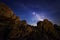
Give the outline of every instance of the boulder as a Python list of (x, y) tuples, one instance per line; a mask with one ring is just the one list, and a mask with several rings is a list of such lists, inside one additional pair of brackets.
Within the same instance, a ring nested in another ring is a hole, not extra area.
[(3, 3), (0, 3), (0, 16), (7, 17), (5, 18), (10, 18), (13, 14), (13, 12), (8, 6)]

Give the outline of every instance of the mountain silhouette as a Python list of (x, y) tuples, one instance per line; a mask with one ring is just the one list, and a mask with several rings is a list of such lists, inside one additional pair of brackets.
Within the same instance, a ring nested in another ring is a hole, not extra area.
[(8, 6), (3, 3), (0, 3), (0, 40), (60, 40), (60, 26), (59, 26), (56, 24), (54, 24), (47, 19), (42, 20), (44, 21), (39, 21), (37, 22), (37, 26), (32, 26), (28, 24), (27, 24), (26, 20), (20, 20), (20, 18), (14, 14), (14, 13)]

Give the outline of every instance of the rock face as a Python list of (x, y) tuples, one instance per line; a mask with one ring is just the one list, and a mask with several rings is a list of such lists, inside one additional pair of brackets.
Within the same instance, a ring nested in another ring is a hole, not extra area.
[(9, 18), (13, 15), (13, 11), (7, 6), (3, 3), (0, 3), (0, 16), (3, 15), (1, 16)]
[[(18, 32), (18, 30), (19, 28), (18, 27), (20, 23), (20, 20), (19, 17), (16, 16), (16, 15), (13, 13), (13, 11), (7, 6), (4, 3), (0, 3), (0, 34), (2, 36), (2, 39), (3, 39), (3, 37), (9, 36), (10, 37), (9, 35), (12, 34), (12, 35), (15, 34), (15, 32)], [(14, 34), (13, 31), (14, 31)], [(13, 34), (12, 33), (13, 33)]]
[(28, 24), (27, 24), (26, 20), (20, 20), (20, 18), (14, 14), (12, 10), (7, 6), (3, 3), (0, 3), (0, 40), (60, 40), (59, 38), (60, 36), (59, 37), (60, 33), (60, 29), (58, 28), (59, 26), (53, 25), (53, 22), (52, 24), (49, 20), (45, 19), (44, 21), (41, 21), (37, 22), (37, 26), (32, 26)]
[[(46, 19), (43, 20), (45, 21), (39, 21), (37, 24), (38, 29), (39, 27), (39, 31), (40, 31), (47, 34), (47, 36), (49, 36), (53, 37), (52, 36), (57, 39), (58, 39), (58, 34), (54, 27), (53, 23), (52, 23)], [(51, 35), (49, 35), (49, 34), (50, 34)]]

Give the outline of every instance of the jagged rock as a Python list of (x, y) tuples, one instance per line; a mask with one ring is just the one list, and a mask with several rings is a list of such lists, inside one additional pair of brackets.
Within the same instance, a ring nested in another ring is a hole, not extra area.
[(6, 38), (11, 38), (16, 37), (14, 38), (18, 37), (14, 35), (20, 34), (19, 33), (19, 28), (20, 22), (20, 18), (16, 16), (10, 8), (3, 3), (0, 3), (0, 35), (2, 35), (2, 40), (4, 36), (6, 40)]
[[(31, 26), (31, 25), (27, 24), (26, 20), (22, 20), (22, 22), (18, 16), (15, 15), (11, 9), (3, 3), (0, 3), (0, 40), (59, 40), (59, 38), (60, 36), (58, 36), (60, 34), (60, 31), (58, 32), (58, 30), (56, 31), (54, 27), (58, 27), (55, 25), (55, 26), (53, 25), (53, 23), (50, 22), (49, 20), (45, 19), (44, 21), (40, 21), (37, 23), (37, 26)], [(59, 27), (60, 27), (60, 26)], [(59, 34), (58, 34), (59, 33)]]
[(47, 34), (48, 34), (47, 37), (48, 35), (52, 37), (53, 36), (54, 38), (55, 36), (57, 40), (59, 36), (58, 35), (58, 34), (55, 29), (53, 25), (53, 23), (52, 23), (46, 19), (43, 20), (45, 21), (39, 21), (37, 24), (37, 26), (42, 33)]
[(47, 33), (49, 30), (52, 31), (54, 30), (53, 24), (49, 21), (46, 19), (43, 21), (39, 21), (37, 24), (38, 28), (39, 28), (46, 31)]
[(43, 21), (43, 25), (44, 29), (47, 33), (52, 35), (57, 38), (58, 36), (58, 34), (55, 29), (53, 23), (52, 23), (46, 19)]
[(0, 16), (1, 16), (9, 18), (13, 15), (13, 11), (6, 5), (4, 3), (0, 3)]
[(14, 13), (11, 18), (14, 20), (16, 19), (16, 15)]
[(53, 23), (52, 23), (46, 19), (43, 21), (43, 26), (46, 31), (54, 31)]
[(29, 25), (28, 24), (26, 31), (28, 32), (32, 32), (33, 30), (33, 28)]
[(27, 25), (27, 24), (26, 20), (23, 20), (22, 22), (21, 20), (21, 24), (25, 26)]
[(42, 26), (43, 24), (43, 22), (42, 21), (38, 21), (37, 24), (37, 26)]
[(44, 29), (42, 29), (43, 27), (43, 22), (42, 21), (38, 21), (37, 24), (38, 29), (41, 31)]

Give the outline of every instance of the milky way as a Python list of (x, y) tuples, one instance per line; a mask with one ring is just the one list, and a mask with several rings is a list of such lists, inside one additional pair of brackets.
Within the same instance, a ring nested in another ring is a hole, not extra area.
[(40, 20), (40, 21), (44, 19), (48, 19), (52, 21), (53, 23), (60, 24), (60, 17), (59, 19), (60, 15), (60, 0), (12, 0), (14, 1), (10, 0), (0, 0), (0, 2), (2, 2), (9, 6), (14, 12), (15, 14), (21, 18), (21, 20), (25, 20), (29, 23), (28, 24), (36, 25), (36, 22)]

